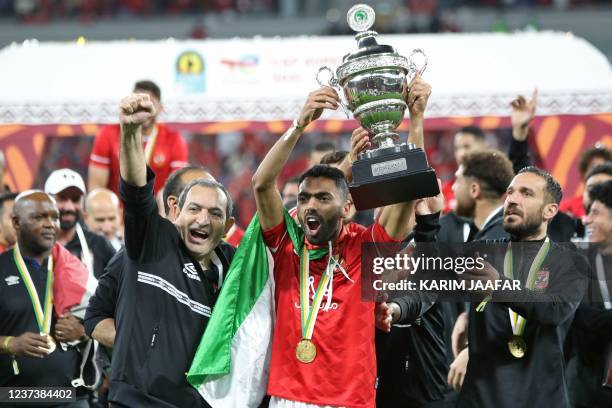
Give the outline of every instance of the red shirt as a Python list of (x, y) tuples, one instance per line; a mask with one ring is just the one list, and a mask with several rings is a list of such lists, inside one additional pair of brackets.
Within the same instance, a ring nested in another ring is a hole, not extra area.
[(566, 199), (561, 201), (559, 211), (563, 212), (568, 213), (576, 218), (581, 218), (586, 215), (583, 205), (582, 196), (577, 196), (575, 197)]
[[(157, 138), (149, 165), (156, 175), (154, 189), (155, 192), (162, 188), (169, 175), (174, 171), (188, 165), (188, 152), (186, 143), (179, 133), (169, 130), (165, 125), (157, 124)], [(110, 173), (107, 187), (118, 195), (119, 167), (120, 125), (110, 125), (102, 128), (95, 138), (92, 151), (90, 158), (90, 164), (101, 168), (108, 169)]]
[(447, 213), (456, 209), (457, 204), (452, 187), (455, 181), (454, 178), (442, 184), (442, 194), (443, 192), (445, 206), (442, 213)]
[[(322, 310), (328, 299), (325, 294), (317, 318), (312, 340), (316, 346), (317, 354), (313, 362), (306, 364), (297, 361), (295, 349), (302, 336), (301, 327), (299, 289), (299, 258), (289, 237), (284, 221), (276, 227), (264, 232), (264, 240), (273, 253), (275, 286), (276, 316), (271, 358), (268, 394), (290, 400), (322, 405), (332, 405), (352, 407), (375, 407), (376, 362), (374, 336), (375, 324), (374, 303), (361, 301), (361, 242), (395, 242), (378, 223), (364, 229), (344, 228), (334, 248), (334, 256), (340, 256), (341, 264), (353, 282), (349, 281), (339, 270), (334, 273), (331, 306), (328, 311)], [(328, 262), (327, 256), (310, 263), (310, 276), (315, 278), (310, 290), (311, 305), (313, 295)]]
[(223, 239), (228, 243), (233, 246), (237, 248), (239, 245), (245, 233), (245, 230), (240, 227), (236, 224), (234, 224), (228, 233)]

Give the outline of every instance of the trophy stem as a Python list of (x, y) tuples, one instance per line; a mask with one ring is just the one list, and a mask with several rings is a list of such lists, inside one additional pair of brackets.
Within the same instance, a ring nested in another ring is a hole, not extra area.
[(386, 135), (379, 139), (379, 147), (382, 148), (392, 147), (395, 145), (394, 141), (394, 137), (389, 135)]
[(391, 130), (387, 130), (376, 134), (372, 137), (372, 141), (377, 144), (379, 148), (392, 147), (395, 145), (395, 141), (399, 140), (400, 137), (398, 133), (394, 132)]

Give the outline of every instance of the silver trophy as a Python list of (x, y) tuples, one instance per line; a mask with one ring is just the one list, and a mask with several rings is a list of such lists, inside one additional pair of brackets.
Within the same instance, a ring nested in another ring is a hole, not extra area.
[[(429, 166), (424, 151), (411, 144), (402, 143), (398, 144), (399, 135), (395, 130), (402, 121), (407, 105), (402, 94), (408, 77), (412, 76), (418, 71), (423, 72), (427, 65), (427, 57), (421, 49), (414, 49), (409, 58), (399, 55), (392, 46), (379, 44), (376, 40), (378, 33), (370, 30), (375, 20), (374, 10), (368, 5), (360, 4), (352, 7), (347, 14), (348, 25), (357, 33), (355, 37), (358, 43), (358, 49), (344, 56), (342, 64), (334, 71), (326, 65), (318, 70), (317, 79), (320, 85), (334, 87), (343, 101), (343, 109), (351, 111), (362, 127), (372, 134), (372, 141), (376, 148), (362, 153), (353, 164), (353, 181), (350, 186), (353, 200), (357, 209), (361, 210), (436, 195), (439, 191), (435, 173)], [(419, 68), (414, 60), (418, 55), (423, 61)]]

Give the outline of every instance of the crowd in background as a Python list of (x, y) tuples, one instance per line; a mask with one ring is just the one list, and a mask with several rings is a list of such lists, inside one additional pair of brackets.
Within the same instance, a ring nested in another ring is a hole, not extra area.
[[(138, 119), (144, 142), (130, 153), (119, 153), (119, 146), (126, 150), (125, 138), (119, 125), (102, 126), (92, 143), (74, 138), (76, 145), (67, 151), (63, 145), (51, 146), (49, 159), (40, 173), (37, 183), (45, 192), (27, 192), (20, 203), (16, 192), (4, 191), (0, 197), (0, 243), (4, 249), (10, 249), (18, 239), (22, 243), (32, 240), (50, 241), (50, 233), (25, 226), (29, 208), (37, 203), (45, 208), (56, 205), (59, 212), (48, 215), (59, 223), (58, 246), (53, 238), (53, 260), (58, 259), (58, 272), (67, 268), (86, 269), (83, 276), (86, 281), (88, 273), (100, 281), (94, 302), (90, 303), (88, 313), (102, 313), (107, 319), (81, 315), (60, 313), (54, 324), (54, 338), (60, 342), (65, 353), (70, 353), (72, 341), (84, 348), (77, 351), (86, 359), (97, 362), (92, 370), (81, 364), (79, 376), (82, 385), (94, 384), (96, 392), (81, 386), (78, 390), (79, 401), (73, 407), (87, 407), (90, 403), (105, 406), (105, 398), (109, 385), (108, 379), (111, 353), (91, 351), (91, 336), (110, 349), (115, 346), (114, 353), (123, 353), (120, 361), (113, 364), (116, 378), (115, 398), (133, 398), (139, 402), (158, 391), (157, 398), (178, 401), (198, 401), (200, 397), (184, 378), (187, 367), (179, 366), (176, 361), (189, 363), (223, 281), (223, 272), (228, 270), (235, 246), (240, 247), (245, 228), (257, 209), (264, 223), (267, 216), (274, 224), (261, 227), (267, 245), (274, 248), (275, 262), (287, 262), (286, 267), (291, 268), (294, 243), (287, 241), (281, 227), (290, 228), (290, 218), (283, 218), (283, 207), (291, 211), (297, 206), (302, 208), (321, 192), (305, 198), (299, 194), (299, 188), (306, 189), (308, 183), (303, 179), (333, 179), (344, 186), (346, 196), (339, 208), (351, 208), (341, 215), (334, 213), (335, 217), (350, 226), (350, 231), (342, 233), (343, 241), (338, 238), (338, 248), (355, 237), (355, 248), (375, 235), (387, 241), (408, 239), (406, 231), (416, 240), (426, 236), (436, 242), (466, 243), (482, 239), (501, 238), (508, 240), (511, 232), (506, 219), (521, 218), (525, 224), (530, 222), (543, 233), (542, 242), (548, 243), (548, 237), (555, 242), (583, 241), (612, 243), (612, 152), (605, 146), (598, 144), (584, 151), (575, 170), (579, 172), (585, 186), (584, 194), (579, 197), (567, 197), (561, 201), (562, 189), (550, 174), (534, 167), (534, 155), (529, 148), (529, 139), (534, 134), (530, 128), (537, 106), (537, 89), (529, 100), (521, 96), (509, 103), (511, 128), (503, 139), (488, 135), (478, 127), (470, 126), (459, 129), (451, 135), (453, 143), (446, 143), (445, 135), (435, 135), (432, 146), (427, 148), (431, 166), (437, 171), (443, 195), (420, 201), (413, 207), (406, 205), (400, 209), (415, 217), (415, 222), (396, 228), (397, 239), (386, 230), (394, 230), (385, 221), (406, 218), (389, 216), (390, 211), (399, 211), (400, 206), (383, 207), (378, 214), (371, 211), (357, 212), (352, 203), (343, 173), (339, 170), (354, 160), (352, 153), (356, 153), (359, 140), (365, 141), (369, 135), (363, 130), (353, 132), (351, 146), (344, 135), (310, 137), (298, 140), (303, 130), (316, 115), (310, 111), (318, 109), (319, 116), (323, 108), (338, 107), (338, 97), (332, 89), (317, 90), (310, 95), (300, 117), (281, 139), (276, 135), (237, 134), (197, 137), (187, 140), (167, 126), (156, 122), (156, 113), (161, 111), (163, 93), (155, 83), (146, 80), (135, 83), (135, 95), (121, 106), (124, 133), (136, 116), (141, 113), (146, 119)], [(492, 309), (501, 305), (489, 306), (486, 313), (480, 314), (464, 310), (466, 306), (460, 304), (456, 310), (445, 310), (441, 303), (418, 300), (418, 305), (427, 304), (413, 317), (411, 333), (391, 331), (391, 321), (397, 323), (399, 318), (389, 312), (388, 330), (392, 339), (402, 338), (403, 343), (390, 343), (376, 350), (378, 361), (378, 378), (381, 382), (377, 395), (379, 407), (392, 407), (414, 398), (415, 406), (427, 407), (429, 403), (445, 401), (449, 404), (437, 406), (454, 406), (457, 396), (453, 391), (461, 390), (465, 379), (468, 389), (462, 394), (465, 401), (474, 401), (483, 393), (493, 400), (499, 397), (489, 383), (481, 390), (478, 381), (488, 382), (489, 378), (473, 378), (479, 375), (476, 369), (486, 369), (494, 379), (515, 381), (516, 392), (525, 391), (526, 395), (538, 395), (541, 401), (560, 401), (567, 397), (564, 387), (569, 386), (575, 406), (603, 406), (609, 401), (611, 383), (595, 387), (595, 392), (589, 393), (595, 383), (579, 384), (578, 378), (585, 378), (575, 374), (566, 380), (563, 368), (556, 363), (563, 360), (563, 341), (576, 312), (577, 302), (572, 308), (564, 298), (558, 311), (550, 300), (540, 308), (548, 312), (547, 306), (553, 308), (550, 316), (534, 316), (531, 328), (542, 326), (542, 331), (530, 335), (530, 344), (536, 344), (539, 350), (554, 349), (553, 355), (535, 354), (527, 359), (524, 366), (512, 363), (510, 372), (504, 370), (500, 362), (509, 359), (505, 345), (494, 351), (482, 336), (495, 320)], [(11, 356), (14, 376), (0, 373), (9, 381), (20, 375), (15, 356), (42, 356), (40, 349), (56, 348), (48, 330), (41, 329), (40, 337), (19, 335), (24, 329), (15, 326), (26, 322), (10, 317), (0, 321), (0, 352)], [(129, 319), (158, 319), (157, 313), (175, 323), (180, 322), (174, 329), (181, 331), (180, 338), (187, 343), (171, 350), (176, 372), (170, 373), (169, 387), (154, 387), (156, 376), (161, 376), (166, 368), (159, 347), (173, 347), (171, 339), (175, 332), (159, 330), (158, 320), (149, 339), (149, 333), (123, 332), (123, 342), (119, 347), (115, 342), (115, 315), (131, 316), (122, 320), (123, 325), (135, 324)], [(591, 343), (596, 348), (580, 345), (566, 356), (578, 359), (572, 368), (581, 372), (592, 369), (597, 381), (601, 381), (598, 373), (603, 370), (604, 361), (612, 361), (601, 349), (610, 340), (604, 334)], [(167, 293), (153, 292), (156, 300), (171, 301), (172, 309), (158, 310), (153, 297), (141, 297), (148, 305), (139, 304), (137, 314), (124, 291), (135, 290), (130, 283), (116, 283), (127, 280), (121, 274), (129, 274), (135, 284), (136, 271), (129, 268), (138, 269), (138, 281), (161, 289)], [(423, 146), (423, 135), (417, 126), (422, 124), (425, 107), (432, 88), (417, 79), (421, 94), (413, 98), (409, 107), (411, 118), (411, 132), (408, 138), (417, 138)], [(157, 366), (145, 376), (132, 372), (137, 353), (157, 345)], [(190, 216), (199, 217), (198, 212), (203, 210), (203, 204), (188, 204), (195, 194), (207, 197), (215, 190), (216, 206), (206, 209), (209, 215), (201, 216), (210, 221), (211, 227), (202, 228), (203, 222), (185, 219)], [(314, 210), (311, 215), (297, 214), (303, 230), (315, 237), (322, 229), (325, 219)], [(203, 271), (193, 265), (192, 247), (197, 249), (200, 244), (216, 254), (218, 262), (213, 265), (207, 257), (208, 270), (202, 262)], [(530, 379), (516, 374), (525, 373), (551, 376), (545, 392), (526, 390), (525, 382)], [(269, 388), (271, 396), (283, 394), (284, 381), (298, 381), (292, 376), (286, 376), (283, 369), (275, 368)], [(609, 308), (606, 303), (606, 317), (589, 320), (582, 315), (576, 321), (585, 325), (580, 334), (589, 334), (589, 321), (595, 331), (609, 323)], [(199, 293), (205, 306), (193, 301), (184, 303), (184, 291), (201, 290), (210, 284), (211, 293)], [(177, 264), (182, 267), (175, 271), (179, 278), (185, 280), (187, 287), (178, 289), (162, 279), (175, 269)], [(350, 286), (354, 292), (350, 303), (364, 309), (358, 313), (373, 312), (373, 306), (360, 301), (358, 286)], [(282, 366), (286, 358), (278, 356), (282, 353), (293, 355), (293, 349), (275, 343), (276, 355), (271, 363)], [(27, 359), (20, 359), (22, 377), (36, 375), (35, 364)], [(356, 377), (370, 378), (370, 369), (376, 370), (376, 360), (373, 355), (367, 373), (354, 371)], [(363, 329), (364, 324), (358, 336), (365, 336), (369, 351), (373, 351), (371, 332)], [(0, 265), (5, 262), (4, 268), (14, 267), (8, 250), (0, 259)], [(62, 379), (41, 377), (36, 380), (51, 385), (61, 383)], [(43, 263), (26, 256), (28, 264), (40, 272)], [(402, 374), (411, 373), (410, 383), (405, 377), (393, 375), (399, 360)], [(131, 261), (123, 260), (114, 251), (121, 250), (125, 238), (125, 250)], [(17, 284), (18, 278), (13, 275), (3, 278), (9, 288)], [(339, 356), (333, 356), (337, 364), (354, 364), (359, 358), (337, 360)], [(517, 228), (512, 238), (520, 237), (526, 239), (533, 236)], [(226, 241), (211, 248), (208, 239), (215, 236)], [(67, 250), (83, 262), (75, 266), (71, 257), (61, 255)], [(333, 398), (336, 389), (326, 384), (326, 398)], [(137, 260), (148, 267), (146, 274), (131, 263)], [(468, 369), (468, 353), (480, 357), (471, 361), (472, 379)], [(555, 372), (544, 372), (539, 363), (551, 364)], [(543, 190), (536, 193), (540, 204), (533, 204), (536, 184)], [(407, 390), (402, 381), (417, 388), (414, 384), (421, 384), (423, 388)], [(297, 146), (283, 147), (283, 142), (291, 138)], [(332, 259), (332, 241), (329, 240), (328, 268)], [(277, 295), (290, 296), (281, 292), (291, 285), (285, 281)], [(126, 218), (122, 217), (119, 196), (124, 201)], [(279, 248), (271, 244), (284, 242), (284, 252), (275, 252)], [(473, 327), (468, 336), (467, 313), (473, 313), (469, 319)], [(374, 392), (365, 390), (363, 398), (370, 401)], [(129, 381), (144, 381), (145, 391)], [(550, 217), (543, 219), (544, 207), (551, 208)], [(360, 270), (360, 260), (352, 263), (353, 272)], [(525, 184), (520, 189), (512, 187), (518, 180)], [(108, 321), (112, 319), (112, 328), (101, 330)], [(353, 386), (360, 388), (353, 378), (345, 380)], [(265, 213), (270, 207), (279, 210), (276, 214)], [(491, 353), (491, 359), (485, 358), (475, 353)], [(338, 336), (338, 341), (349, 341), (347, 335)], [(179, 392), (172, 386), (180, 383), (184, 389)], [(418, 86), (413, 84), (408, 92), (418, 92)], [(21, 295), (24, 304), (29, 304), (24, 291)], [(48, 353), (56, 360), (59, 355), (52, 350)], [(343, 401), (353, 401), (354, 395), (347, 395)], [(583, 405), (590, 397), (597, 403)], [(232, 215), (236, 215), (236, 225), (229, 221)], [(562, 313), (564, 317), (559, 323), (554, 319)], [(12, 312), (16, 317), (24, 310), (18, 309)], [(304, 118), (308, 120), (303, 127), (298, 122)], [(548, 285), (549, 274), (541, 279)], [(64, 360), (65, 364), (75, 365), (75, 361)], [(3, 355), (6, 367), (8, 371), (8, 357)], [(85, 308), (89, 299), (80, 299)], [(179, 314), (190, 321), (184, 324)], [(90, 326), (82, 326), (84, 317)], [(511, 401), (511, 396), (507, 393), (504, 400)], [(194, 187), (200, 193), (189, 193)], [(419, 376), (409, 370), (418, 370)], [(380, 339), (377, 331), (377, 347)], [(508, 315), (504, 308), (502, 316)], [(406, 317), (405, 309), (400, 315)], [(350, 319), (345, 316), (340, 322)], [(308, 370), (307, 366), (296, 366)], [(491, 363), (491, 370), (485, 367)], [(562, 264), (558, 268), (569, 267)], [(174, 359), (176, 353), (181, 357)], [(36, 231), (42, 236), (37, 238)], [(77, 358), (76, 349), (73, 358)]]
[[(14, 17), (26, 23), (43, 23), (55, 20), (68, 19), (77, 19), (88, 21), (113, 17), (136, 17), (169, 16), (209, 13), (266, 14), (273, 15), (281, 12), (283, 0), (157, 0), (153, 1), (137, 0), (0, 0), (0, 16)], [(539, 7), (565, 9), (577, 8), (605, 4), (606, 0), (407, 0), (382, 2), (376, 5), (383, 19), (379, 32), (394, 32), (392, 28), (386, 24), (393, 15), (404, 14), (427, 17), (439, 16), (441, 10), (455, 10), (462, 7), (477, 7), (507, 9), (526, 7)], [(297, 1), (297, 9), (300, 13), (313, 8), (324, 10), (333, 5), (328, 2)], [(458, 27), (446, 26), (437, 26), (438, 31), (456, 31)], [(328, 14), (328, 18), (336, 13), (332, 8)]]

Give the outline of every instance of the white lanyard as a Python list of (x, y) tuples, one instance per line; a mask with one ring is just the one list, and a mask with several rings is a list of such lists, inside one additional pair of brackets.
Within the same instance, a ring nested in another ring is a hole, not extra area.
[(214, 250), (213, 251), (210, 258), (211, 262), (215, 265), (218, 271), (218, 289), (220, 289), (222, 285), (224, 277), (224, 272), (223, 265), (220, 259)]
[(88, 270), (92, 276), (94, 275), (93, 260), (93, 256), (90, 250), (85, 237), (84, 232), (80, 224), (77, 221), (76, 228), (76, 232), (80, 243), (81, 249), (82, 254), (81, 259), (86, 266)]
[(612, 309), (612, 303), (610, 300), (610, 296), (606, 281), (605, 271), (603, 263), (603, 257), (599, 252), (596, 257), (596, 271), (600, 289), (605, 309)]

